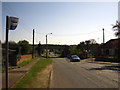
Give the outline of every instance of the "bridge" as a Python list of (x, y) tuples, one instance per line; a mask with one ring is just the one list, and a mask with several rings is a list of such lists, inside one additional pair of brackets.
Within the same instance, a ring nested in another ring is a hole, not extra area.
[[(63, 49), (67, 47), (69, 48), (69, 45), (60, 45), (48, 44), (48, 49)], [(43, 49), (46, 49), (46, 44), (42, 44), (39, 46)], [(39, 45), (34, 45), (37, 46)]]

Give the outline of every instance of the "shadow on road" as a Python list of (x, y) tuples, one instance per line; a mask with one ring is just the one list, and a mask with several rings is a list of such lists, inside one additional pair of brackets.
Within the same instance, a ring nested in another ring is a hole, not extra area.
[(110, 58), (95, 58), (95, 61), (99, 61), (106, 62), (119, 63), (120, 63), (120, 59)]
[(87, 62), (90, 63), (101, 64), (117, 64), (119, 63), (111, 62), (105, 62), (99, 61), (95, 61), (93, 62)]
[(15, 70), (13, 71), (8, 72), (10, 73), (26, 73), (28, 71), (24, 70)]
[(120, 71), (120, 66), (116, 65), (114, 66), (105, 66), (98, 68), (92, 68), (88, 70), (109, 70)]

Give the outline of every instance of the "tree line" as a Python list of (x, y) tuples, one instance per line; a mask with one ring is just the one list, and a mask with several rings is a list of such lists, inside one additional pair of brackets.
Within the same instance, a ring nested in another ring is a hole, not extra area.
[[(15, 50), (17, 54), (18, 53), (23, 55), (26, 54), (31, 54), (32, 52), (32, 45), (30, 44), (29, 43), (27, 40), (22, 40), (16, 43), (15, 41), (11, 41), (7, 42), (9, 43), (9, 50)], [(4, 50), (5, 46), (5, 43), (2, 43), (2, 47)]]
[(59, 54), (61, 57), (69, 57), (71, 55), (77, 55), (81, 58), (83, 58), (92, 57), (96, 55), (96, 52), (97, 48), (101, 45), (99, 44), (94, 40), (96, 39), (89, 39), (91, 40), (86, 40), (81, 42), (77, 45), (73, 45), (67, 46), (68, 45), (64, 46), (64, 49), (62, 50), (60, 49), (55, 51), (55, 53)]

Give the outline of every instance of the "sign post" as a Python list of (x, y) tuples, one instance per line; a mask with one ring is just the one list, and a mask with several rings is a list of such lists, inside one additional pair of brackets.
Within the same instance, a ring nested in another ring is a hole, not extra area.
[(8, 73), (9, 59), (9, 51), (8, 38), (9, 30), (15, 30), (15, 29), (17, 26), (18, 22), (18, 18), (6, 16), (6, 56), (5, 69), (5, 73), (6, 81), (5, 79), (6, 83), (6, 90), (8, 90), (9, 86), (9, 82)]
[(8, 81), (8, 62), (9, 58), (8, 54), (9, 56), (8, 49), (8, 34), (10, 26), (10, 22), (8, 21), (10, 21), (8, 16), (6, 16), (6, 59), (5, 66), (6, 70), (4, 71), (6, 71), (5, 75), (6, 79), (6, 88), (7, 90), (9, 86)]

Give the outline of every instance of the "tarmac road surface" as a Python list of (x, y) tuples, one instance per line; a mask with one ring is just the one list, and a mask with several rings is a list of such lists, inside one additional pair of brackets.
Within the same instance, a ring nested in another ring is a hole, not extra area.
[(53, 62), (53, 69), (51, 75), (50, 88), (118, 88), (118, 70), (117, 72), (118, 68), (116, 63), (115, 65), (97, 62), (93, 63), (83, 61), (79, 62), (70, 62), (68, 59), (64, 58), (57, 58), (54, 57), (52, 58)]

